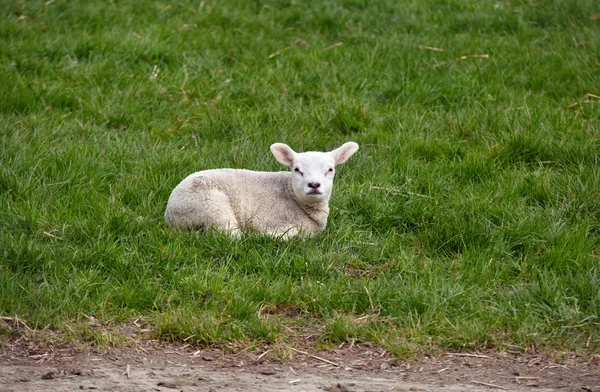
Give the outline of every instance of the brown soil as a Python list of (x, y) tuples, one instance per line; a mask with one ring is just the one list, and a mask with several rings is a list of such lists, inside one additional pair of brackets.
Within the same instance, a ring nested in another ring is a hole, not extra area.
[(130, 343), (128, 348), (101, 350), (94, 348), (78, 349), (73, 345), (54, 345), (21, 338), (2, 343), (0, 355), (0, 391), (66, 391), (83, 390), (116, 391), (325, 391), (333, 392), (356, 391), (486, 391), (495, 390), (524, 391), (587, 391), (600, 392), (600, 357), (594, 354), (584, 358), (571, 354), (562, 354), (560, 362), (540, 354), (511, 352), (461, 353), (445, 353), (435, 356), (421, 356), (409, 362), (395, 359), (379, 347), (368, 345), (345, 345), (338, 349), (318, 352), (290, 349), (284, 352), (279, 349), (273, 350), (242, 351), (236, 354), (216, 349), (198, 349), (190, 345), (167, 344), (152, 340), (138, 340)]

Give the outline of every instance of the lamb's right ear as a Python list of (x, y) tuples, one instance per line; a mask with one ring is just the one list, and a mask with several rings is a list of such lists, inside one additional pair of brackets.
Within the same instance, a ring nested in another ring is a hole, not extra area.
[(288, 145), (281, 143), (275, 143), (270, 146), (271, 151), (277, 160), (282, 164), (286, 166), (292, 166), (297, 153), (293, 151)]
[(357, 143), (353, 142), (347, 142), (338, 148), (328, 153), (334, 158), (334, 160), (336, 165), (342, 164), (346, 161), (357, 151), (359, 147)]

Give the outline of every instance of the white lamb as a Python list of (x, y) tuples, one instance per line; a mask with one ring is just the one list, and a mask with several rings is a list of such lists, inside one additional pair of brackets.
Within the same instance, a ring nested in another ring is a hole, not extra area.
[(234, 236), (239, 236), (241, 230), (250, 228), (266, 234), (289, 238), (299, 233), (306, 234), (316, 234), (325, 228), (329, 212), (329, 200), (331, 196), (336, 165), (344, 163), (348, 159), (358, 150), (358, 143), (348, 142), (331, 152), (313, 152), (295, 153), (287, 144), (277, 143), (271, 145), (271, 151), (279, 162), (291, 168), (292, 172), (262, 172), (239, 169), (219, 169), (199, 171), (186, 177), (172, 192), (168, 201), (165, 213), (165, 219), (168, 225), (174, 228), (185, 229), (215, 228), (226, 232)]

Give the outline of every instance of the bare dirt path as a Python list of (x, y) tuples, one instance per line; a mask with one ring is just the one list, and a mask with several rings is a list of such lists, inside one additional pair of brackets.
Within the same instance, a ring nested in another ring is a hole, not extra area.
[(574, 355), (564, 355), (560, 361), (530, 353), (443, 353), (437, 356), (422, 356), (410, 362), (394, 359), (379, 347), (361, 345), (305, 355), (300, 351), (288, 350), (289, 360), (278, 360), (269, 352), (242, 352), (236, 355), (217, 349), (200, 350), (190, 345), (172, 345), (149, 340), (139, 341), (127, 348), (112, 349), (105, 351), (89, 348), (83, 351), (71, 345), (51, 345), (16, 339), (2, 345), (0, 355), (0, 391), (73, 391), (77, 390), (104, 391), (321, 391), (337, 392), (357, 391), (503, 391), (539, 391), (600, 392), (600, 358), (595, 354), (584, 359)]

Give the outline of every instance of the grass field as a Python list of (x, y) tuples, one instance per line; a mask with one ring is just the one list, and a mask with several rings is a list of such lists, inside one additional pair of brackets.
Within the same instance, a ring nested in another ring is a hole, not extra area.
[[(0, 13), (0, 316), (18, 316), (31, 328), (60, 330), (75, 338), (110, 344), (119, 338), (87, 324), (91, 316), (109, 327), (140, 318), (160, 338), (207, 344), (289, 344), (309, 334), (322, 346), (355, 340), (374, 342), (401, 356), (420, 350), (534, 347), (551, 350), (597, 351), (600, 347), (600, 6), (596, 0), (500, 1), (463, 0), (215, 1), (1, 1)], [(250, 234), (237, 241), (217, 233), (173, 232), (165, 226), (162, 216), (170, 191), (185, 176), (197, 170), (219, 167), (282, 170), (267, 148), (279, 140), (300, 151), (330, 149), (350, 140), (358, 142), (362, 149), (338, 171), (327, 230), (317, 237), (286, 242)]]

